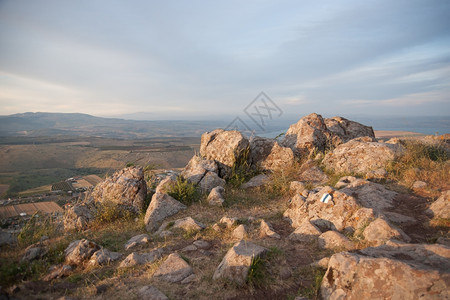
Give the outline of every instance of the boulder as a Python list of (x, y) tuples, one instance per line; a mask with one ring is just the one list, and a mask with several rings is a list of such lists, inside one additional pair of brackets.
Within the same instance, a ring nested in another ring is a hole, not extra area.
[(96, 186), (92, 194), (93, 199), (98, 202), (104, 202), (106, 201), (132, 208), (135, 212), (139, 213), (144, 207), (145, 200), (147, 193), (147, 186), (144, 177), (144, 173), (142, 167), (129, 167), (118, 171), (101, 183)]
[(206, 174), (208, 172), (218, 173), (218, 166), (214, 160), (209, 160), (205, 159), (195, 154), (186, 166), (181, 173), (181, 176), (186, 179), (191, 183), (198, 184), (203, 178)]
[(64, 231), (79, 231), (87, 229), (88, 225), (94, 218), (94, 216), (89, 208), (84, 204), (75, 204), (74, 206), (67, 209), (64, 215), (64, 221), (63, 219), (64, 227)]
[(323, 249), (336, 249), (341, 250), (339, 249), (351, 250), (355, 249), (355, 247), (354, 243), (350, 241), (347, 237), (338, 232), (334, 231), (328, 231), (323, 233), (318, 237), (319, 247)]
[(444, 299), (450, 297), (450, 248), (439, 245), (413, 244), (401, 244), (388, 242), (388, 245), (361, 250), (357, 253), (342, 253), (334, 254), (329, 261), (328, 268), (320, 287), (320, 299)]
[(2, 230), (0, 230), (0, 247), (4, 245), (13, 245), (17, 243), (17, 239), (14, 236), (14, 235), (9, 232)]
[(315, 113), (309, 115), (302, 118), (295, 124), (291, 125), (286, 133), (284, 138), (281, 143), (282, 146), (291, 148), (296, 156), (300, 156), (301, 157), (309, 154), (316, 149), (323, 152), (327, 147), (328, 142), (332, 136), (330, 131), (328, 130), (324, 120), (321, 116)]
[(101, 249), (97, 251), (91, 256), (91, 257), (88, 263), (89, 265), (94, 266), (107, 265), (114, 261), (118, 260), (122, 255), (121, 253), (116, 252), (112, 252), (106, 249)]
[(50, 281), (57, 278), (62, 278), (70, 275), (71, 274), (73, 269), (72, 268), (70, 265), (55, 265), (57, 266), (52, 266), (49, 270), (49, 274), (48, 274), (42, 279), (45, 281)]
[(145, 286), (139, 289), (138, 292), (140, 299), (145, 300), (168, 300), (168, 297), (165, 295), (159, 290), (156, 287), (148, 285), (149, 286)]
[(342, 143), (346, 143), (346, 142), (355, 138), (362, 137), (366, 136), (375, 139), (375, 135), (372, 127), (366, 126), (357, 122), (346, 119), (345, 118), (336, 116), (332, 118), (328, 118), (324, 120), (328, 130), (337, 138), (334, 138), (335, 142), (335, 145)]
[(247, 229), (245, 225), (241, 224), (234, 229), (232, 233), (232, 237), (237, 240), (241, 240), (247, 237)]
[(173, 215), (177, 213), (181, 210), (186, 209), (185, 205), (166, 194), (159, 193), (155, 193), (152, 197), (152, 199), (148, 208), (145, 216), (144, 221), (147, 231), (154, 232), (164, 220), (168, 217)]
[(246, 281), (251, 264), (254, 259), (263, 256), (267, 251), (267, 249), (258, 245), (252, 243), (248, 241), (242, 240), (233, 245), (233, 246), (227, 253), (217, 268), (213, 276), (214, 280), (222, 279), (227, 279), (231, 280), (235, 282), (239, 285), (243, 285)]
[(303, 242), (309, 242), (314, 240), (318, 238), (318, 236), (322, 234), (322, 233), (319, 228), (310, 222), (309, 220), (305, 219), (295, 230), (294, 232), (290, 234), (288, 238), (292, 241)]
[(292, 166), (295, 160), (293, 152), (291, 148), (282, 146), (274, 139), (265, 138), (259, 137), (255, 137), (250, 140), (250, 161), (251, 165), (261, 170), (266, 171), (273, 171), (284, 170)]
[(364, 238), (368, 241), (373, 243), (376, 245), (380, 245), (391, 239), (395, 239), (408, 242), (411, 240), (401, 229), (397, 228), (381, 218), (377, 218), (376, 220), (372, 222), (364, 229), (363, 234)]
[(270, 177), (264, 174), (260, 174), (252, 178), (247, 182), (241, 185), (240, 187), (243, 189), (253, 188), (262, 186), (266, 184), (270, 181)]
[(268, 237), (278, 239), (282, 238), (280, 236), (280, 235), (273, 230), (272, 225), (264, 220), (261, 220), (260, 227), (260, 237)]
[(338, 146), (331, 152), (325, 155), (323, 162), (326, 168), (332, 170), (336, 173), (345, 173), (366, 174), (371, 171), (386, 167), (389, 162), (395, 159), (400, 150), (400, 146), (378, 142), (374, 142), (372, 138), (365, 137), (363, 138), (356, 138)]
[(172, 283), (180, 282), (189, 276), (193, 274), (192, 267), (182, 258), (177, 253), (171, 253), (168, 257), (160, 266), (156, 271), (153, 276), (161, 280)]
[(155, 190), (155, 193), (168, 193), (174, 184), (176, 183), (177, 177), (175, 174), (171, 174), (167, 176), (162, 180), (160, 181)]
[(383, 212), (381, 211), (392, 209), (394, 206), (394, 198), (398, 195), (396, 192), (386, 189), (383, 185), (365, 180), (360, 179), (356, 179), (345, 188), (339, 191), (357, 198), (359, 205), (360, 203), (363, 207), (372, 208), (377, 212)]
[(37, 246), (35, 245), (30, 245), (25, 251), (25, 253), (21, 260), (22, 261), (30, 262), (33, 260), (41, 258), (48, 252), (44, 247)]
[(226, 181), (218, 176), (217, 173), (208, 171), (202, 179), (199, 184), (200, 187), (203, 193), (210, 193), (213, 188), (220, 186), (225, 186), (226, 182)]
[(207, 200), (207, 201), (210, 205), (221, 206), (222, 206), (225, 200), (223, 194), (225, 191), (225, 190), (222, 186), (218, 186), (214, 188), (213, 188), (209, 194)]
[(120, 268), (127, 267), (131, 267), (136, 265), (140, 265), (148, 263), (152, 263), (161, 257), (163, 253), (163, 249), (155, 249), (148, 253), (134, 253), (134, 252), (130, 254), (121, 262), (119, 266)]
[(201, 138), (200, 155), (206, 159), (213, 160), (218, 164), (219, 172), (219, 176), (222, 178), (226, 178), (231, 175), (233, 166), (248, 162), (249, 157), (249, 141), (240, 132), (235, 130), (227, 131), (221, 129), (217, 129), (213, 131), (204, 133)]
[(94, 253), (101, 249), (101, 247), (95, 243), (91, 241), (85, 239), (80, 240), (76, 240), (70, 243), (68, 247), (64, 250), (65, 256), (65, 260), (67, 264), (72, 265), (79, 265), (91, 258)]
[(426, 212), (428, 215), (434, 218), (441, 218), (446, 219), (450, 218), (450, 190), (448, 190), (443, 192), (439, 198), (431, 204), (429, 208)]
[(124, 246), (125, 250), (129, 250), (140, 245), (144, 245), (150, 242), (150, 236), (147, 234), (141, 234), (136, 236), (135, 236), (128, 240)]
[[(301, 196), (296, 196), (292, 199), (290, 207), (285, 211), (284, 216), (289, 219), (293, 227), (296, 228), (300, 226), (305, 219), (309, 220), (323, 231), (330, 230), (336, 230), (341, 231), (348, 227), (354, 227), (352, 216), (360, 207), (358, 204), (356, 199), (340, 191), (334, 191), (330, 186), (326, 186), (319, 189), (320, 190), (311, 191), (306, 201), (302, 201)], [(333, 202), (325, 203), (320, 202), (322, 194), (333, 192)]]

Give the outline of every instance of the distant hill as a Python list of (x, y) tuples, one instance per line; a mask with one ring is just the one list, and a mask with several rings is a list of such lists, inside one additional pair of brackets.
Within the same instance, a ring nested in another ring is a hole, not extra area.
[(199, 136), (206, 131), (227, 125), (220, 122), (210, 121), (143, 121), (129, 120), (114, 118), (103, 118), (81, 113), (52, 113), (40, 112), (34, 113), (28, 112), (24, 113), (5, 116), (0, 116), (0, 136), (62, 136), (66, 135), (87, 136), (94, 136), (112, 138), (121, 138), (130, 139), (156, 137), (191, 136)]

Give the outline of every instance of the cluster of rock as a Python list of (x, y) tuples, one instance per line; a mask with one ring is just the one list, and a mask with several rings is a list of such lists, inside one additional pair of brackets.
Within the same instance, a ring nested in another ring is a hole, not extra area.
[[(320, 248), (347, 251), (338, 253), (318, 264), (328, 269), (321, 287), (321, 296), (325, 299), (339, 299), (365, 296), (369, 298), (410, 298), (433, 295), (448, 296), (450, 251), (446, 246), (410, 244), (411, 238), (393, 223), (405, 223), (412, 225), (418, 221), (413, 218), (393, 212), (394, 200), (398, 194), (377, 183), (351, 176), (345, 176), (334, 186), (320, 186), (308, 191), (305, 182), (322, 184), (329, 179), (313, 160), (307, 160), (299, 170), (299, 181), (291, 182), (291, 191), (294, 195), (284, 215), (292, 224), (292, 231), (287, 238), (293, 242), (307, 243), (316, 242)], [(202, 135), (199, 155), (195, 155), (179, 175), (205, 193), (209, 204), (221, 206), (225, 200), (225, 182), (233, 173), (233, 169), (239, 166), (270, 172), (289, 168), (296, 160), (321, 156), (323, 165), (337, 173), (353, 173), (363, 175), (367, 178), (382, 178), (386, 176), (385, 166), (403, 150), (397, 142), (377, 142), (372, 128), (340, 117), (325, 119), (316, 114), (310, 114), (289, 127), (283, 140), (254, 137), (249, 139), (237, 131), (213, 130)], [(240, 285), (244, 284), (253, 260), (264, 256), (268, 249), (244, 239), (248, 238), (248, 227), (238, 223), (236, 218), (224, 217), (211, 227), (220, 233), (227, 229), (236, 243), (231, 247), (218, 266), (213, 276), (213, 280), (231, 280)], [(193, 231), (203, 230), (206, 226), (190, 217), (180, 218), (168, 223), (167, 219), (186, 209), (186, 205), (169, 195), (170, 187), (177, 181), (177, 175), (171, 175), (162, 180), (157, 187), (145, 214), (146, 232), (162, 237), (171, 236), (176, 230)], [(92, 196), (93, 202), (110, 201), (138, 212), (143, 209), (147, 188), (141, 168), (131, 167), (117, 172), (95, 188)], [(131, 252), (120, 262), (120, 267), (151, 263), (169, 253), (152, 277), (166, 282), (187, 284), (197, 280), (192, 268), (177, 252), (168, 253), (160, 248), (141, 253)], [(87, 263), (91, 265), (104, 265), (121, 258), (122, 254), (109, 251), (90, 241), (82, 240), (72, 242), (66, 250), (66, 263), (57, 267), (48, 275), (47, 280), (70, 274), (72, 267)], [(85, 230), (94, 214), (89, 202), (76, 205), (67, 211), (64, 225), (67, 230)], [(446, 191), (427, 211), (431, 218), (449, 218), (449, 191)], [(282, 239), (269, 223), (263, 220), (250, 220), (253, 226), (258, 223), (261, 238)], [(141, 248), (152, 239), (145, 233), (130, 239), (125, 246), (125, 252)], [(198, 240), (181, 251), (201, 251), (205, 254), (211, 245), (207, 241)], [(244, 184), (241, 188), (253, 188), (265, 184), (270, 178), (264, 173)], [(153, 295), (160, 300), (167, 298), (154, 286), (145, 286), (138, 292), (142, 295)], [(357, 251), (357, 244), (348, 237), (356, 237), (373, 247)], [(27, 257), (40, 257), (46, 253), (33, 247), (27, 253)], [(320, 201), (324, 194), (332, 194), (332, 200), (327, 203)]]

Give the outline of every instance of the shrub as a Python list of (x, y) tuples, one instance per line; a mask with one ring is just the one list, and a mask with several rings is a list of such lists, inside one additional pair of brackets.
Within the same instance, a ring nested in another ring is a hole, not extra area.
[(253, 177), (259, 174), (261, 172), (256, 169), (251, 167), (248, 161), (250, 152), (250, 147), (248, 147), (237, 154), (238, 159), (233, 166), (231, 171), (231, 175), (227, 179), (227, 183), (234, 187), (238, 187)]
[(196, 185), (183, 178), (182, 176), (178, 176), (176, 181), (170, 186), (168, 190), (168, 194), (182, 203), (186, 205), (189, 205), (199, 200), (200, 196), (200, 193), (197, 188)]
[(127, 208), (112, 202), (113, 201), (106, 201), (98, 204), (96, 213), (95, 214), (95, 222), (93, 223), (102, 224), (109, 223), (113, 222), (117, 220), (129, 220), (135, 216), (135, 214)]

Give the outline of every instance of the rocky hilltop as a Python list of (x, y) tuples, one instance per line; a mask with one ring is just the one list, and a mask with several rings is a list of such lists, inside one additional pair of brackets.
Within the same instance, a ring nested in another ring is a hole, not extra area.
[(26, 298), (101, 299), (332, 299), (441, 299), (450, 297), (450, 259), (449, 226), (450, 206), (448, 144), (445, 139), (430, 138), (425, 141), (377, 140), (371, 127), (340, 117), (326, 119), (312, 113), (290, 126), (282, 139), (243, 136), (241, 132), (218, 129), (202, 134), (200, 150), (179, 173), (152, 174), (140, 167), (133, 166), (116, 172), (66, 211), (63, 220), (55, 221), (48, 237), (34, 232), (26, 245), (23, 241), (28, 231), (19, 236), (19, 245), (7, 245), (4, 251), (27, 265), (39, 264), (45, 266), (32, 276), (22, 275), (26, 282), (17, 282), (17, 277), (4, 277), (9, 281), (1, 284), (5, 297)]

